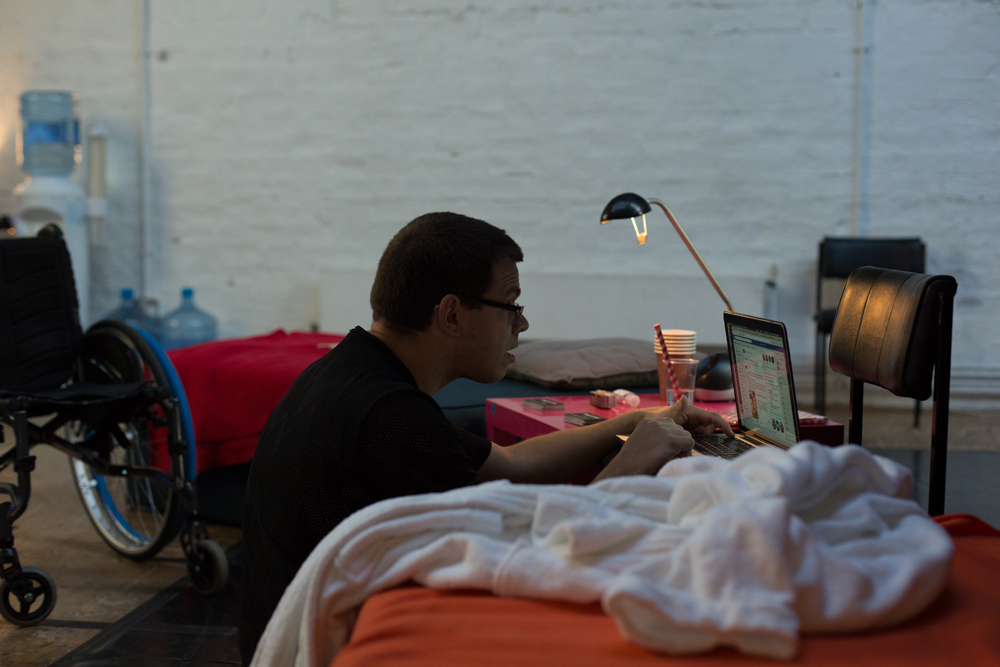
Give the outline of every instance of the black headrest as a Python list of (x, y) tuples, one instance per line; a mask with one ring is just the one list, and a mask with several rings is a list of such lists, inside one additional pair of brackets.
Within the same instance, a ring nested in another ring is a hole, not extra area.
[(69, 253), (61, 236), (49, 235), (43, 237), (0, 240), (0, 389), (10, 392), (46, 390), (57, 388), (69, 379), (82, 336), (77, 310), (78, 304)]
[(841, 374), (886, 388), (896, 395), (924, 400), (932, 394), (931, 377), (937, 354), (941, 294), (955, 295), (957, 284), (953, 276), (921, 274), (871, 267), (862, 267), (851, 273), (841, 298), (831, 336), (829, 359), (832, 368)]
[(832, 278), (846, 278), (856, 269), (863, 266), (872, 265), (902, 271), (923, 272), (925, 265), (925, 246), (921, 238), (826, 237), (820, 245), (820, 276)]

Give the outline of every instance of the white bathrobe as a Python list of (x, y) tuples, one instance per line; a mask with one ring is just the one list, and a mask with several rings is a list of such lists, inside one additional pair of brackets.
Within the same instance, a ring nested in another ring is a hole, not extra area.
[(711, 457), (688, 457), (669, 462), (656, 477), (639, 476), (610, 479), (590, 486), (524, 485), (496, 482), (441, 493), (395, 498), (369, 506), (346, 519), (316, 547), (284, 594), (257, 648), (253, 666), (325, 667), (348, 640), (358, 608), (372, 594), (412, 580), (429, 587), (478, 589), (505, 596), (601, 604), (627, 640), (656, 651), (691, 654), (729, 645), (747, 654), (787, 659), (796, 655), (799, 632), (845, 632), (886, 626), (904, 621), (924, 609), (945, 587), (953, 550), (950, 537), (911, 500), (912, 477), (906, 468), (854, 446), (828, 447), (805, 441), (790, 450), (756, 449), (731, 462)]

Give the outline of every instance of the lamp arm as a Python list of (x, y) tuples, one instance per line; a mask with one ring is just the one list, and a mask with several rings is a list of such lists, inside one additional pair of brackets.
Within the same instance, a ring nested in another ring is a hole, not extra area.
[(647, 198), (648, 202), (658, 205), (664, 212), (702, 270), (726, 305), (728, 310), (735, 312), (725, 292), (683, 229), (663, 202), (654, 198)]

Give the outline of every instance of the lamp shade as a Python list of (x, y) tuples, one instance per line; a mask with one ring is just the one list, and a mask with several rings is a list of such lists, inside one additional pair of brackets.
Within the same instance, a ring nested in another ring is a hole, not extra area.
[(601, 223), (603, 224), (610, 220), (625, 219), (629, 219), (642, 216), (644, 214), (650, 212), (651, 208), (646, 199), (634, 193), (623, 193), (613, 198), (606, 206), (601, 215)]

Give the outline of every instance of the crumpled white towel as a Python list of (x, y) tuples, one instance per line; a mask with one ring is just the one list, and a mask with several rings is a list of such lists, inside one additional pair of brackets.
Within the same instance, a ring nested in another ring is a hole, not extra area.
[(908, 619), (926, 607), (945, 587), (953, 549), (949, 536), (910, 499), (912, 482), (908, 469), (855, 446), (832, 448), (805, 441), (788, 451), (757, 449), (731, 462), (705, 456), (673, 460), (655, 477), (623, 477), (588, 486), (488, 484), (443, 493), (395, 498), (365, 508), (346, 519), (317, 546), (286, 591), (264, 633), (253, 660), (253, 666), (326, 667), (348, 639), (358, 608), (369, 595), (411, 580), (433, 588), (487, 589), (498, 595), (582, 602), (600, 601), (628, 641), (667, 653), (694, 653), (728, 645), (748, 654), (788, 659), (796, 654), (798, 633), (850, 631), (887, 626)]

